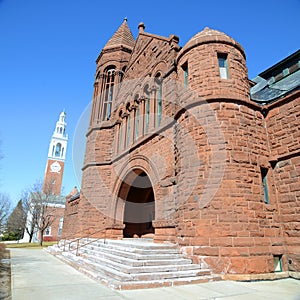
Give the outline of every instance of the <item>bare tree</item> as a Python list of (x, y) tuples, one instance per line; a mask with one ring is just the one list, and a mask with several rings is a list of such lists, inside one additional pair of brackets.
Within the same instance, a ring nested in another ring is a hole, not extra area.
[(1, 193), (0, 194), (0, 234), (2, 234), (5, 228), (5, 226), (6, 220), (10, 210), (10, 206), (11, 202), (9, 197), (7, 194)]
[(28, 234), (29, 238), (29, 243), (31, 243), (35, 232), (37, 229), (36, 224), (38, 223), (40, 212), (39, 205), (37, 205), (32, 197), (33, 190), (32, 192), (33, 187), (29, 187), (31, 188), (28, 188), (22, 192), (22, 200), (23, 204), (24, 212), (26, 216), (25, 226), (24, 231)]
[(61, 196), (53, 194), (53, 187), (54, 181), (51, 179), (45, 182), (37, 181), (32, 187), (26, 195), (27, 199), (26, 203), (27, 217), (26, 227), (25, 229), (29, 235), (31, 241), (34, 234), (35, 230), (39, 230), (39, 235), (40, 245), (42, 245), (44, 233), (47, 228), (51, 226), (56, 219), (61, 217), (57, 212), (56, 208), (61, 204)]

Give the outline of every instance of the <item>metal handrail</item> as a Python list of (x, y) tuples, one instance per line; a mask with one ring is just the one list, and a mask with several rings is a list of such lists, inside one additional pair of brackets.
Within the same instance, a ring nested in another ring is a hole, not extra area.
[[(105, 229), (107, 228), (103, 228), (100, 230), (96, 231), (89, 235), (88, 236), (76, 238), (67, 243), (66, 242), (68, 241), (67, 238), (61, 239), (59, 240), (57, 245), (58, 245), (59, 249), (60, 247), (59, 243), (62, 239), (64, 242), (63, 247), (63, 251), (66, 251), (66, 246), (69, 246), (68, 249), (69, 247), (68, 251), (71, 251), (76, 249), (76, 256), (78, 256), (78, 254), (79, 248), (80, 248), (87, 245), (97, 241), (104, 238), (102, 238), (102, 237), (88, 242), (84, 244), (80, 244), (80, 240), (84, 239), (85, 238), (89, 239), (90, 238), (94, 235), (96, 234), (107, 230)], [(75, 249), (71, 249), (71, 244), (73, 243), (76, 242), (76, 247)], [(105, 232), (104, 241), (105, 244), (106, 242), (106, 232)]]

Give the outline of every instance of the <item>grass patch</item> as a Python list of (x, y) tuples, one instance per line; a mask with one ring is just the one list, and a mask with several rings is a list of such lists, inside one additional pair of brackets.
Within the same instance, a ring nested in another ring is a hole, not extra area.
[(40, 249), (46, 247), (51, 246), (57, 243), (58, 242), (43, 242), (43, 246), (41, 247), (38, 242), (34, 243), (6, 243), (6, 247), (9, 248), (31, 248)]

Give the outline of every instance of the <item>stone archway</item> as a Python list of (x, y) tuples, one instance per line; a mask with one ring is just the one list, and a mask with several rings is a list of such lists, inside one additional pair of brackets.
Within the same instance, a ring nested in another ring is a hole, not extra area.
[(128, 238), (136, 236), (140, 236), (151, 233), (154, 233), (154, 229), (152, 223), (155, 218), (155, 199), (152, 184), (149, 177), (143, 170), (139, 169), (135, 169), (130, 171), (121, 184), (118, 197), (124, 201), (123, 224), (124, 224), (123, 235), (124, 238)]

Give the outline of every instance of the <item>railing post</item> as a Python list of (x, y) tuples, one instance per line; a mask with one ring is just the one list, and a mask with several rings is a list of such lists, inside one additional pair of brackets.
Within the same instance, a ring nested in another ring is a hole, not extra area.
[(79, 244), (79, 239), (77, 239), (77, 245), (76, 252), (76, 256), (78, 256)]

